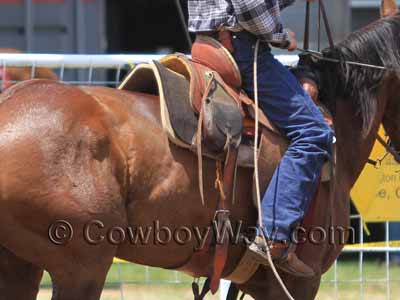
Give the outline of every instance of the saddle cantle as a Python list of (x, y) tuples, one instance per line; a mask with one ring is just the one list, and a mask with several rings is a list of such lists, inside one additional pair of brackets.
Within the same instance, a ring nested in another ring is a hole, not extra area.
[(191, 52), (193, 61), (208, 67), (218, 73), (227, 85), (228, 85), (234, 89), (238, 92), (240, 92), (242, 84), (242, 80), (241, 76), (240, 71), (234, 59), (229, 51), (217, 40), (211, 37), (204, 35), (198, 35), (194, 44)]

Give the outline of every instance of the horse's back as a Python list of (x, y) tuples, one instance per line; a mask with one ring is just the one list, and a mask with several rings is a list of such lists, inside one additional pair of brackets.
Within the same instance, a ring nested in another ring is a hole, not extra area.
[[(70, 111), (78, 115), (82, 115), (86, 112), (92, 111), (95, 105), (95, 101), (79, 88), (52, 80), (40, 79), (34, 79), (21, 82), (6, 90), (0, 97), (0, 102), (2, 106), (1, 110), (17, 110), (21, 113), (26, 112), (26, 109), (32, 109), (34, 106), (37, 110), (40, 107), (49, 111), (63, 109), (64, 114)], [(8, 105), (6, 109), (3, 105)], [(0, 123), (3, 123), (1, 119), (0, 118)]]

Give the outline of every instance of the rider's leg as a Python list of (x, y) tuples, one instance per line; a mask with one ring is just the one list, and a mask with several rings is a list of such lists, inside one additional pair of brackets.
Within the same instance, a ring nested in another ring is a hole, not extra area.
[[(290, 241), (291, 231), (302, 219), (314, 195), (323, 164), (330, 158), (332, 146), (333, 134), (332, 130), (324, 120), (322, 114), (292, 74), (278, 61), (272, 55), (269, 46), (261, 43), (258, 60), (258, 86), (260, 107), (279, 129), (286, 134), (291, 143), (279, 165), (263, 198), (262, 206), (264, 227), (270, 239), (280, 241)], [(243, 87), (250, 97), (254, 97), (253, 72), (253, 65), (255, 38), (247, 33), (243, 32), (234, 35), (233, 42), (235, 50), (234, 55), (242, 74), (243, 80)]]

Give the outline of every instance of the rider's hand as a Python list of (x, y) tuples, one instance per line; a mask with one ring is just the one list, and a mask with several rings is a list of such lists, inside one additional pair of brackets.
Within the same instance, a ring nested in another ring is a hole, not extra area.
[(304, 89), (310, 96), (314, 101), (317, 101), (318, 99), (318, 95), (319, 93), (317, 85), (315, 81), (309, 78), (304, 77), (299, 80)]
[[(297, 42), (295, 38), (295, 33), (289, 30), (288, 33), (290, 40), (289, 46), (288, 46), (287, 50), (290, 51), (295, 51), (297, 48)], [(310, 0), (313, 1), (315, 0)]]

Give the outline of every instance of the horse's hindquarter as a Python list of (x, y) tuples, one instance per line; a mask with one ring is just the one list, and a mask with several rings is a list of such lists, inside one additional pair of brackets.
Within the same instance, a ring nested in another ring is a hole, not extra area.
[[(84, 240), (82, 226), (92, 218), (101, 217), (105, 224), (115, 224), (125, 219), (123, 188), (125, 173), (121, 152), (115, 142), (112, 129), (107, 115), (98, 103), (78, 88), (50, 81), (34, 80), (14, 86), (3, 95), (5, 100), (0, 106), (0, 215), (0, 243), (22, 258), (56, 273), (61, 261), (72, 259), (71, 255), (87, 251), (89, 246)], [(74, 239), (65, 247), (56, 246), (49, 238), (48, 229), (57, 220), (67, 220), (74, 230)], [(93, 249), (92, 254), (103, 251), (105, 257), (112, 258), (112, 245), (104, 245)], [(94, 258), (82, 253), (82, 265)]]

